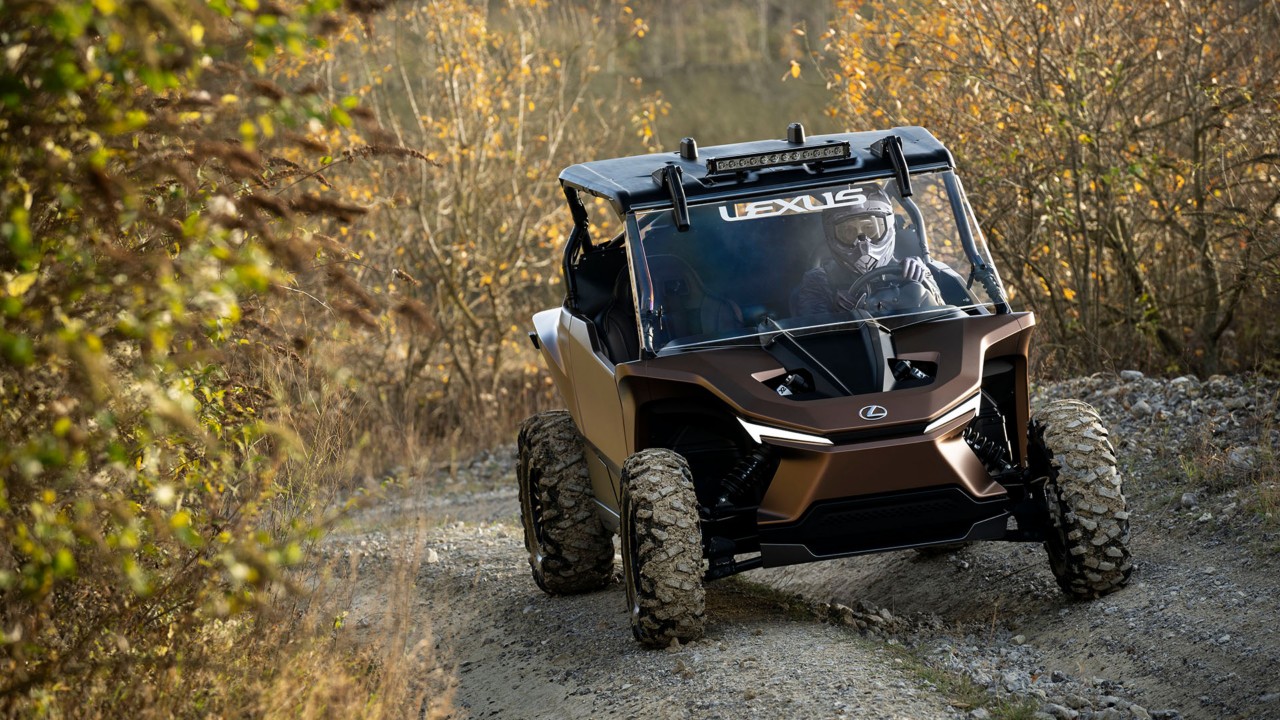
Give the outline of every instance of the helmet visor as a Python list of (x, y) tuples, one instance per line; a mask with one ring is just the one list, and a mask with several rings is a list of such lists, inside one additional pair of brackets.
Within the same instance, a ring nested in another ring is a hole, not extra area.
[(887, 230), (887, 223), (885, 218), (877, 215), (862, 214), (847, 217), (840, 220), (834, 225), (834, 232), (835, 240), (842, 245), (853, 248), (860, 240), (878, 244), (884, 240)]

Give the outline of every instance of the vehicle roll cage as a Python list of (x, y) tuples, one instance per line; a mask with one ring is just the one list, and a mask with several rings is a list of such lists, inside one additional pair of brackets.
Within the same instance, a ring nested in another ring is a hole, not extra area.
[[(788, 128), (787, 140), (758, 141), (708, 148), (706, 165), (698, 164), (699, 150), (691, 138), (683, 139), (680, 152), (627, 157), (570, 166), (559, 177), (574, 224), (565, 247), (562, 264), (568, 308), (576, 308), (578, 295), (573, 271), (580, 255), (593, 249), (589, 230), (590, 220), (580, 194), (584, 193), (605, 199), (626, 223), (628, 238), (639, 237), (634, 215), (638, 211), (672, 209), (677, 230), (683, 232), (689, 228), (689, 203), (701, 204), (786, 191), (799, 191), (845, 179), (851, 182), (890, 178), (896, 181), (904, 208), (919, 231), (922, 250), (927, 260), (929, 251), (924, 221), (912, 196), (911, 175), (941, 171), (964, 252), (971, 265), (970, 282), (979, 281), (1000, 315), (1011, 311), (996, 269), (981, 255), (970, 224), (972, 216), (950, 152), (925, 129), (913, 126), (885, 131), (816, 136), (808, 140), (798, 123)], [(731, 173), (716, 170), (735, 157), (749, 159), (751, 167)], [(814, 159), (815, 154), (836, 155), (824, 150), (840, 144), (841, 157)], [(650, 282), (648, 278), (636, 277), (637, 286)], [(651, 307), (640, 309), (641, 314), (657, 312)], [(632, 251), (643, 254), (643, 248), (632, 246)], [(645, 263), (637, 263), (643, 274)]]

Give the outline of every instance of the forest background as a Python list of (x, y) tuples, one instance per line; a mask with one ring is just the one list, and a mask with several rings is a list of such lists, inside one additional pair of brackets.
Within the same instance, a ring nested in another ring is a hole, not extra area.
[(922, 123), (951, 146), (1015, 304), (1037, 312), (1039, 378), (1134, 368), (1156, 373), (1279, 372), (1280, 79), (1280, 9), (1271, 2), (886, 2), (445, 0), (0, 0), (0, 580), (0, 713), (19, 716), (402, 715), (406, 708), (446, 708), (432, 697), (430, 647), (404, 638), (361, 648), (344, 641), (342, 618), (304, 572), (309, 545), (362, 496), (507, 437), (521, 418), (556, 402), (525, 333), (531, 313), (560, 302), (559, 251), (569, 227), (556, 177), (563, 166), (599, 157), (670, 149), (685, 135), (705, 145), (782, 135), (787, 122), (802, 121), (811, 133)]

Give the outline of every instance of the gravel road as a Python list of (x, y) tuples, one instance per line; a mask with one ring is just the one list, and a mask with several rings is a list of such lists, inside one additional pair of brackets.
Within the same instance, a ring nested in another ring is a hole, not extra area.
[(1280, 718), (1280, 600), (1277, 595), (1280, 524), (1275, 516), (1279, 384), (1253, 378), (1155, 379), (1128, 372), (1039, 387), (1035, 402), (1058, 398), (1084, 399), (1098, 407), (1117, 442), (1131, 505), (1135, 570), (1130, 587), (1096, 602), (1070, 602), (1057, 589), (1040, 546), (984, 542), (936, 557), (900, 552), (749, 573), (708, 585), (708, 637), (668, 651), (643, 651), (630, 637), (621, 585), (579, 597), (551, 598), (538, 591), (529, 575), (518, 518), (511, 447), (499, 448), (414, 483), (399, 500), (360, 511), (350, 528), (331, 535), (320, 547), (326, 557), (360, 557), (361, 572), (350, 610), (357, 626), (373, 634), (386, 611), (378, 576), (408, 562), (417, 584), (410, 626), (433, 635), (439, 661), (453, 684), (456, 718), (745, 717), (970, 718)]

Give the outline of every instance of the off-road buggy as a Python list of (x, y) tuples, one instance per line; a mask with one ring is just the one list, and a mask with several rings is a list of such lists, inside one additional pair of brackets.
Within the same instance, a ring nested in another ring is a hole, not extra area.
[[(704, 582), (748, 570), (907, 548), (935, 549), (980, 540), (1042, 542), (1061, 588), (1079, 599), (1099, 596), (1124, 586), (1130, 573), (1128, 513), (1109, 433), (1089, 405), (1067, 401), (1050, 403), (1034, 419), (1030, 414), (1027, 373), (1033, 314), (1012, 311), (947, 149), (923, 127), (809, 137), (792, 124), (786, 138), (704, 148), (686, 138), (677, 152), (594, 161), (569, 167), (559, 176), (575, 223), (563, 252), (564, 304), (534, 315), (531, 336), (569, 410), (536, 414), (520, 428), (518, 474), (525, 537), (534, 579), (549, 594), (593, 591), (612, 581), (615, 531), (620, 535), (623, 579), (635, 638), (652, 647), (699, 637), (704, 627)], [(830, 214), (865, 202), (871, 193), (884, 198), (882, 232), (893, 232), (895, 257), (834, 292), (838, 302), (825, 312), (797, 311), (796, 296), (810, 269), (832, 261)], [(900, 269), (909, 255), (926, 264), (932, 279), (909, 281)], [(590, 212), (612, 214), (613, 237), (593, 237)]]

